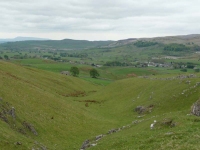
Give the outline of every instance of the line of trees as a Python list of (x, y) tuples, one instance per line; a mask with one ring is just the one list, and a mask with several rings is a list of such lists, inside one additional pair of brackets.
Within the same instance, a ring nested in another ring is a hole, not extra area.
[(164, 48), (165, 51), (185, 51), (190, 50), (190, 48), (182, 44), (173, 43), (171, 44), (165, 45)]
[[(70, 68), (70, 74), (75, 77), (77, 77), (79, 74), (79, 69), (76, 67), (74, 66)], [(89, 72), (91, 77), (94, 78), (98, 78), (96, 77), (100, 76), (99, 72), (95, 69), (94, 68), (89, 71), (91, 72)]]
[(106, 66), (130, 66), (130, 64), (125, 62), (113, 61), (109, 61), (111, 62), (107, 62), (103, 65)]
[(138, 41), (134, 43), (135, 46), (140, 47), (146, 47), (153, 46), (159, 43), (156, 42), (144, 41)]
[(88, 54), (84, 53), (71, 53), (73, 54), (65, 53), (60, 53), (60, 57), (72, 57), (83, 58), (88, 57)]

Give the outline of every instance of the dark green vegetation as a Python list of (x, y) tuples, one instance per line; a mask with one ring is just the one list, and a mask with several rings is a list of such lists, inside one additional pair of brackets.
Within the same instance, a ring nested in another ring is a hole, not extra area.
[(97, 78), (99, 75), (100, 77), (100, 75), (96, 69), (91, 69), (90, 72), (90, 76), (93, 78)]
[(70, 70), (71, 75), (76, 77), (77, 76), (79, 75), (79, 69), (76, 67), (71, 67)]
[[(37, 49), (33, 46), (29, 45), (29, 49), (21, 48), (23, 41), (17, 49), (11, 49), (8, 47), (0, 46), (0, 85), (0, 149), (53, 149), (59, 149), (60, 150), (71, 149), (79, 150), (83, 142), (89, 139), (91, 144), (97, 145), (88, 149), (100, 150), (113, 149), (119, 150), (136, 149), (161, 149), (166, 150), (177, 149), (198, 149), (200, 145), (198, 141), (199, 135), (200, 118), (190, 114), (192, 105), (200, 98), (200, 76), (199, 72), (200, 64), (200, 56), (197, 49), (192, 49), (196, 44), (197, 48), (200, 41), (198, 36), (172, 37), (149, 39), (143, 39), (137, 40), (146, 43), (157, 43), (146, 46), (136, 46), (137, 39), (122, 40), (109, 44), (109, 46), (103, 46), (87, 49), (66, 51), (62, 50), (53, 49), (49, 47), (45, 49)], [(173, 42), (176, 46), (181, 44), (190, 49), (177, 51), (163, 50), (166, 45), (174, 45)], [(79, 70), (79, 77), (68, 76), (68, 73), (73, 67)], [(96, 70), (100, 77), (94, 78), (90, 75), (91, 70)], [(154, 128), (150, 130), (150, 125), (155, 121)], [(8, 55), (8, 60), (3, 56)], [(105, 136), (97, 136), (101, 134)]]
[(144, 41), (138, 41), (134, 43), (135, 46), (140, 47), (146, 47), (153, 46), (159, 43), (156, 42)]
[(173, 43), (171, 44), (169, 44), (164, 47), (164, 50), (169, 51), (185, 51), (189, 50), (189, 47), (184, 46), (186, 45)]

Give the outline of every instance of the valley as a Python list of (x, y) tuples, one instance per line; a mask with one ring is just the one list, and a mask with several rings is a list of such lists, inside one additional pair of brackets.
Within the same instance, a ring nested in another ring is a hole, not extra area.
[[(131, 39), (116, 41), (92, 41), (69, 41), (63, 45), (63, 41), (34, 41), (12, 42), (0, 44), (0, 131), (0, 148), (5, 150), (14, 149), (20, 149), (63, 150), (67, 149), (71, 150), (84, 149), (99, 150), (156, 149), (165, 150), (170, 149), (196, 149), (200, 146), (198, 141), (200, 132), (199, 130), (200, 118), (191, 113), (191, 108), (195, 102), (199, 100), (200, 96), (200, 35), (188, 35), (186, 36), (165, 37), (153, 38)], [(62, 71), (69, 71), (72, 66), (79, 68), (79, 74), (77, 77), (70, 75), (61, 74)], [(90, 75), (90, 69), (96, 69), (101, 76), (93, 79)]]

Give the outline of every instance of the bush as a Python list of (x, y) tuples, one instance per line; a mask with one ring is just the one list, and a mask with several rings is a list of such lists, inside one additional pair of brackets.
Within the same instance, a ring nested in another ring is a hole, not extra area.
[(10, 58), (6, 55), (4, 55), (4, 58), (7, 60)]
[(91, 69), (90, 72), (90, 76), (93, 78), (97, 78), (99, 75), (98, 71), (95, 69)]
[(113, 61), (109, 62), (107, 62), (103, 65), (106, 66), (128, 66), (131, 65), (125, 62)]
[(200, 69), (198, 68), (194, 68), (195, 73), (196, 72), (200, 72)]
[(185, 68), (180, 70), (183, 72), (187, 72), (187, 69)]
[(195, 66), (195, 64), (188, 62), (187, 63), (187, 68), (193, 69)]
[(79, 69), (76, 67), (71, 67), (70, 72), (72, 76), (78, 76), (79, 74)]

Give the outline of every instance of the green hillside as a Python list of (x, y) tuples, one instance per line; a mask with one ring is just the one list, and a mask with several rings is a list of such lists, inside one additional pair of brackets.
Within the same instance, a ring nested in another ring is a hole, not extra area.
[[(1, 61), (0, 64), (0, 88), (1, 86), (0, 97), (3, 99), (0, 103), (3, 110), (7, 106), (6, 101), (11, 105), (8, 109), (15, 106), (16, 114), (16, 119), (15, 121), (7, 115), (10, 120), (8, 124), (1, 120), (0, 123), (1, 128), (0, 129), (3, 136), (0, 137), (0, 147), (4, 149), (30, 149), (35, 146), (35, 141), (44, 145), (49, 149), (54, 149), (58, 146), (58, 149), (77, 149), (85, 138), (92, 135), (100, 129), (95, 127), (105, 121), (105, 125), (113, 121), (100, 120), (92, 115), (85, 107), (82, 103), (73, 102), (71, 95), (78, 93), (84, 93), (83, 95), (89, 95), (93, 93), (97, 90), (99, 90), (99, 87), (78, 79), (72, 77), (68, 77), (49, 72), (42, 71), (35, 69), (22, 67)], [(39, 136), (36, 136), (26, 129), (25, 130), (22, 124), (25, 121), (34, 126)], [(23, 145), (17, 146), (13, 143), (20, 141)], [(18, 132), (23, 129), (25, 133)], [(96, 128), (94, 131), (89, 128)], [(77, 94), (79, 97), (83, 94)]]
[[(97, 143), (97, 146), (90, 149), (114, 149), (118, 150), (137, 149), (198, 149), (199, 146), (197, 138), (199, 134), (199, 118), (190, 115), (190, 108), (194, 102), (198, 100), (200, 96), (200, 87), (195, 85), (200, 81), (199, 76), (196, 78), (190, 78), (191, 84), (187, 84), (188, 78), (184, 79), (174, 78), (176, 76), (159, 76), (157, 77), (148, 78), (142, 79), (144, 78), (138, 79), (138, 78), (122, 80), (110, 85), (104, 90), (96, 95), (100, 100), (104, 100), (108, 103), (105, 107), (105, 114), (110, 114), (111, 118), (118, 117), (119, 122), (124, 122), (123, 126), (112, 127), (115, 129), (123, 128), (125, 129), (112, 134), (103, 133), (107, 136)], [(149, 108), (153, 108), (144, 113), (139, 114), (134, 111), (137, 106), (143, 106)], [(150, 129), (150, 126), (155, 120), (157, 121), (153, 130)]]
[[(0, 99), (0, 118), (0, 130), (1, 134), (0, 141), (0, 147), (5, 150), (14, 149), (35, 149), (40, 148), (65, 150), (66, 149), (80, 149), (81, 145), (86, 139), (90, 139), (90, 144), (97, 145), (87, 149), (100, 149), (98, 150), (115, 149), (123, 150), (132, 149), (196, 149), (200, 146), (198, 141), (200, 132), (199, 133), (200, 118), (190, 115), (190, 106), (200, 98), (199, 74), (189, 75), (190, 74), (174, 75), (176, 74), (138, 77), (120, 80), (105, 86), (99, 86), (78, 78), (61, 75), (56, 73), (18, 65), (7, 62), (0, 61)], [(136, 106), (143, 106), (144, 110), (140, 115), (135, 111)], [(155, 129), (150, 130), (150, 125), (156, 119)], [(96, 141), (95, 137), (102, 134), (106, 136)], [(12, 106), (15, 110), (15, 117), (12, 117)], [(107, 134), (110, 129), (115, 129), (112, 134)], [(33, 125), (37, 134), (33, 131)], [(118, 133), (119, 127), (121, 129)]]

